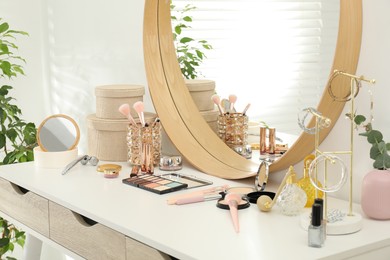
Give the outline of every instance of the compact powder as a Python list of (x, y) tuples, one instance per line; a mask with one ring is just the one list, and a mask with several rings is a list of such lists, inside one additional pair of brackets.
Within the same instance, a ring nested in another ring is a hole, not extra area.
[(122, 180), (123, 183), (136, 187), (153, 192), (159, 194), (163, 194), (175, 191), (189, 187), (188, 186), (188, 184), (179, 182), (174, 180), (167, 179), (160, 176), (150, 175), (147, 174), (143, 175), (139, 175), (128, 178)]
[[(217, 207), (222, 209), (226, 209), (228, 210), (230, 209), (228, 203), (222, 198), (217, 201)], [(250, 205), (249, 201), (245, 198), (242, 198), (242, 199), (239, 204), (238, 203), (237, 209), (244, 209), (249, 207)]]
[(226, 190), (226, 193), (234, 193), (242, 195), (246, 195), (247, 194), (255, 191), (256, 190), (252, 187), (231, 187)]

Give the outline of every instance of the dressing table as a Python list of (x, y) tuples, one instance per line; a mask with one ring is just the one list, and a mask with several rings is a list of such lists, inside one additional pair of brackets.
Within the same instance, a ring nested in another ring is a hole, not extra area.
[[(216, 201), (212, 201), (183, 205), (167, 205), (166, 200), (173, 195), (188, 192), (184, 191), (161, 195), (123, 184), (121, 180), (128, 176), (131, 170), (125, 163), (117, 179), (107, 179), (92, 166), (78, 164), (66, 175), (61, 175), (61, 169), (45, 169), (36, 167), (33, 162), (0, 166), (0, 215), (18, 225), (27, 232), (46, 242), (54, 245), (77, 258), (98, 259), (168, 259), (168, 255), (181, 259), (298, 259), (366, 259), (371, 256), (377, 259), (387, 259), (390, 255), (390, 226), (388, 221), (376, 221), (364, 218), (363, 229), (354, 234), (339, 236), (328, 236), (324, 248), (311, 248), (307, 246), (307, 233), (299, 226), (299, 216), (291, 217), (283, 215), (275, 208), (269, 213), (260, 212), (255, 205), (239, 211), (240, 233), (234, 231), (229, 211), (216, 208)], [(213, 181), (213, 185), (248, 186), (253, 185), (253, 180), (229, 181), (204, 174), (186, 166), (180, 172)], [(349, 202), (330, 198), (330, 205), (341, 208)], [(360, 213), (360, 206), (355, 204), (355, 209)], [(271, 185), (266, 189), (273, 189), (277, 186)]]

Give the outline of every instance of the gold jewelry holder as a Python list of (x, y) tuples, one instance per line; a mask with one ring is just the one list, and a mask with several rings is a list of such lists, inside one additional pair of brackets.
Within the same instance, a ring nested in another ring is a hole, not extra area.
[[(320, 190), (324, 192), (324, 219), (326, 222), (326, 233), (329, 235), (338, 235), (355, 233), (362, 228), (362, 217), (360, 214), (353, 212), (353, 145), (354, 141), (353, 137), (353, 133), (355, 125), (354, 121), (355, 99), (359, 92), (362, 80), (371, 84), (375, 84), (375, 80), (369, 80), (364, 78), (364, 76), (358, 76), (347, 73), (341, 71), (335, 70), (328, 81), (327, 89), (329, 94), (334, 101), (342, 102), (346, 102), (350, 101), (351, 120), (350, 129), (350, 149), (345, 151), (330, 151), (324, 152), (319, 150), (319, 142), (320, 130), (329, 123), (327, 118), (323, 116), (319, 112), (314, 109), (307, 109), (315, 118), (315, 126), (314, 130), (315, 138), (315, 153), (316, 159), (311, 163), (310, 167), (311, 177), (314, 175), (315, 180), (311, 179), (312, 183), (316, 188), (316, 193)], [(345, 174), (346, 169), (344, 163), (337, 155), (346, 155), (350, 157), (349, 182), (349, 203), (348, 212), (346, 213), (337, 210), (330, 213), (328, 212), (327, 199), (327, 192), (337, 191), (344, 183), (347, 178)], [(342, 170), (342, 177), (340, 182), (333, 187), (327, 187), (328, 177), (328, 161), (333, 164), (337, 161), (341, 164)], [(335, 92), (332, 88), (332, 81), (339, 76), (344, 76), (350, 78), (350, 88), (349, 93), (345, 96), (340, 97), (335, 95)], [(317, 165), (317, 159), (322, 157), (325, 158), (324, 175), (324, 188), (321, 188), (316, 185), (318, 168)], [(301, 219), (301, 225), (305, 228), (307, 228), (311, 217), (309, 215)], [(329, 214), (333, 214), (332, 222), (328, 221)]]

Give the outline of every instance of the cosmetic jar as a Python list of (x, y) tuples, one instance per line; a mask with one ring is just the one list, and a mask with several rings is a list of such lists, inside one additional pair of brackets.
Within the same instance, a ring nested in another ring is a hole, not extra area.
[(160, 160), (159, 169), (163, 171), (174, 171), (181, 170), (182, 168), (182, 160), (181, 156), (163, 156), (165, 157), (161, 157)]
[(104, 177), (107, 178), (115, 178), (119, 176), (119, 171), (115, 169), (109, 168), (107, 169), (105, 169), (104, 172)]

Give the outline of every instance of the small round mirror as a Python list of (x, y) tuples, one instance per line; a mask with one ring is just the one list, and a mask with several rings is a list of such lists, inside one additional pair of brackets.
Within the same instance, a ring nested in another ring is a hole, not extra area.
[(53, 115), (47, 118), (42, 122), (38, 128), (37, 133), (37, 140), (39, 145), (43, 151), (52, 152), (56, 152), (70, 150), (74, 149), (77, 145), (79, 141), (80, 135), (79, 128), (76, 122), (70, 117), (66, 115), (60, 114), (56, 114), (58, 115)]

